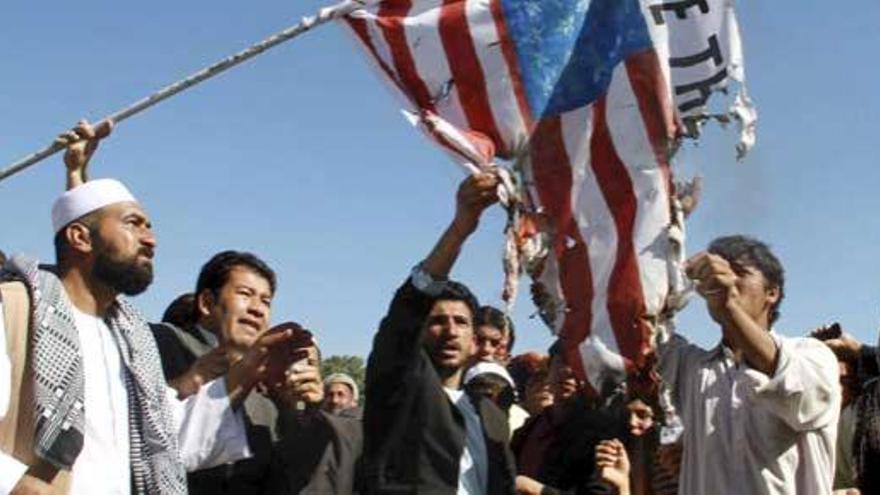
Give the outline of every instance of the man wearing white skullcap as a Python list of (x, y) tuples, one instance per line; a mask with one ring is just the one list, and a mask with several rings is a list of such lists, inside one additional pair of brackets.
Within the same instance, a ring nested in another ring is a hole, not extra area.
[(137, 203), (137, 201), (127, 188), (119, 181), (112, 179), (98, 179), (75, 187), (62, 194), (55, 202), (52, 209), (52, 215), (53, 230), (56, 234), (63, 228), (72, 222), (102, 208), (118, 203)]
[(100, 139), (110, 133), (110, 124), (101, 124), (97, 129), (85, 122), (59, 137), (59, 143), (69, 147), (65, 156), (69, 190), (60, 196), (51, 210), (58, 267), (42, 267), (25, 256), (14, 256), (0, 275), (0, 335), (11, 343), (7, 353), (0, 353), (0, 472), (0, 493), (143, 494), (186, 494), (185, 470), (214, 466), (249, 456), (240, 413), (235, 409), (257, 381), (269, 346), (290, 338), (285, 333), (265, 338), (231, 368), (226, 377), (208, 383), (182, 402), (165, 383), (154, 340), (141, 314), (120, 295), (133, 296), (144, 292), (152, 281), (156, 241), (148, 214), (123, 184), (110, 178), (85, 183), (85, 168)]
[(352, 377), (344, 373), (334, 373), (325, 378), (324, 383), (325, 395), (324, 402), (322, 407), (327, 411), (334, 414), (338, 414), (345, 410), (353, 408), (358, 406), (359, 394), (358, 386)]

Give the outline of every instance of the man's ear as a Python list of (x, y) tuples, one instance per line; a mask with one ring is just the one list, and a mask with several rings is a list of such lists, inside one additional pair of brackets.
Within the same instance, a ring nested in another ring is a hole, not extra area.
[(781, 292), (779, 287), (770, 287), (766, 289), (767, 301), (769, 307), (773, 307), (780, 299)]
[(64, 235), (68, 245), (72, 251), (85, 254), (91, 253), (94, 249), (93, 244), (93, 240), (90, 229), (85, 224), (77, 222), (75, 222), (64, 228)]
[(215, 304), (215, 297), (213, 293), (210, 289), (204, 289), (196, 296), (196, 300), (195, 302), (198, 315), (200, 319), (209, 317)]

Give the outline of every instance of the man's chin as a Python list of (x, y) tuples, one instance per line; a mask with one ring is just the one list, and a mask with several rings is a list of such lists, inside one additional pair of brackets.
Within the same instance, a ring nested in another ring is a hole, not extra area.
[(460, 370), (464, 365), (465, 360), (458, 356), (454, 357), (441, 357), (434, 358), (435, 365), (441, 375), (450, 375)]

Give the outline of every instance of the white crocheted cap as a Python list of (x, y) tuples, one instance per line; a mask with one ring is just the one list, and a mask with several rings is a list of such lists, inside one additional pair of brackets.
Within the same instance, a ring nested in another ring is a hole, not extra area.
[(55, 201), (51, 213), (53, 230), (56, 234), (70, 223), (90, 213), (115, 203), (128, 202), (137, 202), (129, 190), (120, 182), (114, 179), (99, 179), (87, 182), (64, 193)]
[(353, 397), (353, 401), (356, 402), (359, 400), (359, 392), (357, 384), (350, 375), (343, 373), (333, 373), (325, 378), (324, 383), (325, 388), (336, 383), (340, 383), (349, 387), (352, 391)]
[(492, 362), (479, 362), (467, 370), (464, 376), (463, 383), (466, 385), (479, 375), (486, 374), (493, 374), (505, 379), (515, 391), (516, 387), (513, 379), (507, 370), (499, 364)]

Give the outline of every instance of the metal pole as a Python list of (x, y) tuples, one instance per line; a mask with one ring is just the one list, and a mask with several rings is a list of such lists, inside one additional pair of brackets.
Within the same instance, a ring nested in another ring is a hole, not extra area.
[[(168, 98), (186, 90), (258, 55), (269, 49), (300, 35), (318, 26), (346, 15), (368, 3), (368, 0), (345, 0), (340, 3), (321, 9), (316, 15), (305, 17), (297, 24), (193, 74), (169, 85), (150, 95), (106, 117), (118, 123)], [(19, 160), (0, 171), (0, 182), (65, 148), (53, 142), (51, 145)]]

